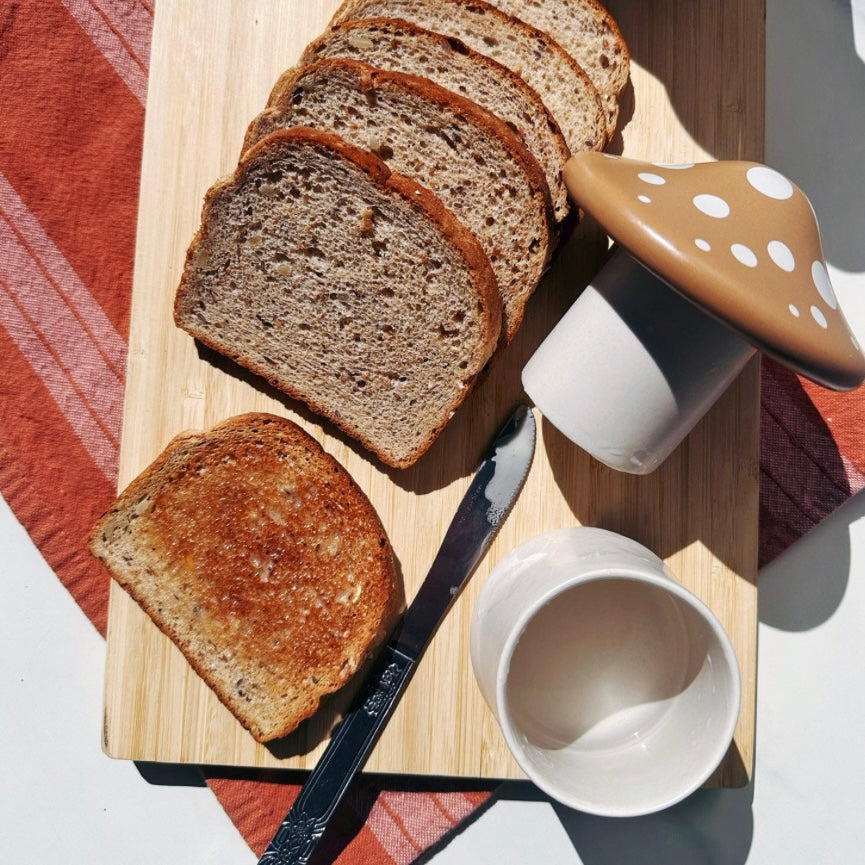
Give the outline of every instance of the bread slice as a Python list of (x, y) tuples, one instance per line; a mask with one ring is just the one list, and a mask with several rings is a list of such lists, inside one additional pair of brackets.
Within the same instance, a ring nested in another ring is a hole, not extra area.
[(329, 130), (353, 144), (373, 150), (395, 171), (430, 189), (478, 239), (489, 258), (500, 288), (504, 309), (503, 340), (510, 341), (521, 323), (526, 303), (541, 278), (554, 245), (553, 220), (549, 191), (542, 170), (517, 134), (494, 114), (422, 77), (379, 69), (353, 60), (338, 58), (323, 60), (298, 70), (286, 83), (278, 103), (258, 117), (247, 134), (247, 146), (270, 129), (300, 125)]
[(459, 39), (475, 51), (492, 58), (522, 77), (538, 94), (558, 124), (572, 153), (584, 150), (602, 149), (613, 133), (607, 126), (607, 115), (599, 93), (584, 69), (547, 34), (481, 0), (345, 0), (332, 19), (332, 24), (358, 18), (389, 17), (404, 19), (426, 29)]
[(219, 698), (258, 741), (266, 742), (285, 735), (316, 710), (322, 697), (341, 688), (390, 631), (404, 602), (388, 538), (370, 502), (348, 473), (294, 422), (269, 414), (244, 414), (229, 419), (208, 431), (181, 434), (128, 486), (92, 530), (88, 545), (115, 579), (174, 642)]
[(629, 51), (618, 25), (606, 9), (596, 0), (488, 0), (495, 6), (503, 11), (521, 19), (540, 30), (547, 33), (584, 68), (601, 95), (614, 130), (618, 118), (620, 95), (628, 80), (630, 63)]
[[(473, 101), (508, 123), (522, 138), (543, 169), (552, 196), (554, 213), (558, 221), (563, 220), (569, 209), (567, 191), (561, 173), (570, 153), (561, 131), (536, 92), (529, 87), (522, 78), (497, 62), (469, 48), (455, 37), (447, 37), (398, 19), (377, 18), (349, 21), (330, 29), (307, 47), (298, 64), (304, 66), (325, 58), (346, 57), (362, 61), (379, 68), (399, 71), (422, 76)], [(282, 87), (293, 74), (289, 71), (275, 86), (271, 95), (271, 105), (279, 101)], [(594, 147), (599, 149), (604, 141), (599, 135)]]
[(502, 306), (490, 264), (476, 240), (428, 190), (392, 172), (378, 157), (326, 132), (301, 128), (275, 132), (250, 149), (232, 176), (215, 185), (206, 196), (201, 225), (189, 249), (175, 304), (175, 322), (196, 338), (267, 379), (290, 396), (303, 401), (392, 466), (410, 466), (430, 446), (465, 397), (499, 341)]

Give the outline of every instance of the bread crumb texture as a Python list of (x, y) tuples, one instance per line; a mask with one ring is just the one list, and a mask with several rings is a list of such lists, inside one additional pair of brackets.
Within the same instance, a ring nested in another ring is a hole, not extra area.
[[(344, 57), (359, 60), (381, 69), (389, 69), (422, 76), (459, 95), (469, 99), (502, 119), (521, 135), (527, 146), (543, 168), (553, 200), (556, 216), (560, 221), (568, 212), (567, 192), (562, 177), (562, 169), (570, 153), (561, 131), (536, 92), (511, 70), (466, 46), (455, 37), (447, 37), (399, 20), (383, 18), (350, 21), (329, 29), (306, 49), (299, 65), (305, 66), (324, 58)], [(278, 104), (280, 89), (270, 97)], [(287, 77), (278, 86), (291, 82)]]
[[(346, 0), (334, 15), (331, 24), (382, 16), (406, 20), (426, 29), (455, 37), (480, 54), (490, 57), (521, 77), (540, 97), (559, 125), (571, 150), (594, 149), (610, 138), (615, 127), (615, 116), (611, 117), (608, 130), (604, 99), (599, 92), (601, 79), (589, 76), (589, 69), (599, 66), (600, 45), (591, 41), (582, 52), (592, 63), (581, 62), (558, 41), (576, 27), (582, 33), (587, 17), (589, 21), (604, 12), (585, 3), (549, 3), (567, 10), (560, 20), (539, 28), (528, 20), (535, 6), (545, 7), (550, 0), (529, 4), (524, 0), (512, 0), (522, 5), (522, 10), (513, 13), (500, 7), (512, 3), (488, 3), (471, 0), (439, 0), (433, 3), (422, 0)], [(573, 43), (580, 45), (582, 40), (578, 35)]]
[(175, 321), (199, 340), (241, 363), (330, 420), (391, 465), (402, 467), (413, 463), (435, 439), (492, 353), (501, 328), (501, 304), (491, 269), (475, 239), (448, 214), (431, 214), (420, 188), (398, 189), (382, 161), (323, 133), (297, 129), (272, 134), (252, 150), (233, 177), (209, 192), (199, 233), (191, 245), (175, 305)]
[(510, 341), (522, 321), (525, 305), (546, 269), (555, 235), (549, 189), (540, 166), (516, 132), (492, 113), (422, 77), (380, 69), (351, 59), (329, 58), (300, 69), (294, 78), (285, 81), (279, 105), (262, 113), (252, 124), (246, 138), (248, 146), (270, 129), (303, 126), (325, 129), (356, 145), (376, 153), (396, 173), (408, 177), (430, 190), (478, 239), (492, 265), (505, 308), (505, 338)]
[(92, 530), (90, 548), (165, 634), (175, 642), (194, 668), (257, 741), (266, 742), (285, 735), (316, 710), (322, 697), (342, 687), (387, 634), (404, 602), (389, 541), (372, 505), (345, 470), (299, 427), (288, 420), (264, 413), (235, 416), (208, 432), (179, 435), (123, 493)]

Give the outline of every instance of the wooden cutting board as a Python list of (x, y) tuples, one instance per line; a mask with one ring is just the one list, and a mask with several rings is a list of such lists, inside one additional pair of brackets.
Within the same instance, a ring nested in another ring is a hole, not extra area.
[[(374, 503), (390, 535), (411, 598), (425, 574), (473, 470), (500, 423), (523, 398), (519, 370), (599, 266), (607, 240), (588, 222), (571, 238), (531, 302), (521, 332), (425, 457), (404, 472), (385, 468), (347, 438), (251, 376), (203, 350), (172, 324), (171, 307), (187, 246), (197, 226), (205, 189), (236, 164), (246, 125), (264, 105), (272, 83), (326, 25), (337, 0), (212, 0), (204, 15), (198, 4), (160, 0), (156, 7), (144, 147), (120, 480), (123, 488), (181, 430), (207, 427), (239, 411), (264, 410), (294, 418), (346, 467)], [(604, 527), (630, 535), (661, 554), (681, 580), (713, 608), (732, 636), (741, 666), (744, 696), (734, 744), (712, 783), (733, 787), (748, 782), (753, 761), (756, 664), (759, 368), (755, 360), (660, 471), (643, 478), (608, 471), (570, 443), (536, 413), (540, 434), (534, 464), (517, 506), (440, 631), (366, 767), (368, 771), (483, 777), (521, 777), (475, 685), (468, 657), (469, 620), (474, 601), (491, 568), (515, 545), (542, 531), (579, 523)], [(623, 105), (624, 132), (611, 147), (630, 156), (667, 162), (762, 157), (764, 3), (733, 0), (713, 3), (616, 1), (610, 4), (633, 54), (632, 82)], [(317, 759), (346, 694), (339, 695), (298, 732), (268, 748), (254, 742), (125, 593), (112, 585), (108, 630), (104, 730), (105, 752), (121, 759), (309, 769)]]

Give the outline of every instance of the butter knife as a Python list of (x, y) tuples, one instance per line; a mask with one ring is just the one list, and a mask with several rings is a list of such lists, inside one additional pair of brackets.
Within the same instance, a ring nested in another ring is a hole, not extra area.
[(259, 861), (259, 865), (306, 865), (354, 776), (359, 772), (403, 693), (420, 658), (462, 588), (486, 552), (496, 532), (512, 508), (530, 468), (535, 447), (535, 423), (531, 410), (523, 404), (516, 410), (501, 429), (465, 493), (426, 578), (393, 635), (376, 660), (354, 704), (348, 710), (279, 829)]

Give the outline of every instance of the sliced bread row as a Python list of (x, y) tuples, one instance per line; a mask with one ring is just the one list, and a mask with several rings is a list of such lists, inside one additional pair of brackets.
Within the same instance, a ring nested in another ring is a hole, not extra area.
[[(573, 149), (602, 149), (609, 137), (611, 112), (583, 67), (548, 34), (489, 4), (467, 0), (346, 0), (324, 33), (274, 85), (267, 106), (249, 125), (238, 170), (208, 194), (198, 235), (190, 248), (175, 308), (175, 322), (201, 341), (256, 372), (340, 427), (390, 466), (411, 466), (436, 438), (494, 351), (512, 340), (558, 240), (558, 225), (569, 211), (561, 171)], [(627, 67), (627, 51), (596, 45)], [(459, 299), (443, 301), (449, 284)], [(348, 193), (337, 194), (340, 171)]]

